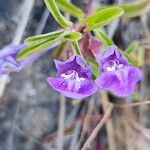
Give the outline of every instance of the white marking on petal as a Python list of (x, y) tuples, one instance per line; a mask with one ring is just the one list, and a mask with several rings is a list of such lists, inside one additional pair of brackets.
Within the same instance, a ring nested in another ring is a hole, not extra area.
[(115, 71), (122, 68), (123, 66), (124, 68), (124, 65), (119, 63), (119, 61), (115, 59), (113, 60), (111, 60), (105, 63), (104, 66), (104, 70), (109, 72), (110, 71)]
[(105, 68), (107, 69), (105, 70), (110, 71), (115, 71), (116, 70), (116, 66), (112, 66), (112, 67), (109, 66)]
[(117, 65), (118, 70), (119, 69), (123, 67), (125, 65), (121, 64), (118, 64), (120, 65)]
[(79, 77), (78, 72), (77, 72), (74, 70), (70, 70), (66, 72), (62, 74), (61, 73), (61, 77), (62, 77), (67, 80), (68, 80), (68, 86), (69, 90), (77, 90), (81, 88), (81, 82), (85, 80), (85, 78), (81, 77)]
[(78, 82), (85, 80), (85, 78), (79, 77), (77, 72), (74, 70), (70, 70), (65, 73), (61, 74), (61, 77), (65, 78), (63, 79), (67, 79), (76, 80)]

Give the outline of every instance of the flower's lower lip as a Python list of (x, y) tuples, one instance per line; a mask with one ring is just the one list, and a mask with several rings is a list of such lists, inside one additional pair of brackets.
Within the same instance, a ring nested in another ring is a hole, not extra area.
[(47, 80), (50, 85), (56, 90), (59, 92), (63, 93), (66, 96), (72, 98), (81, 99), (89, 96), (93, 94), (97, 91), (97, 87), (93, 81), (92, 80), (88, 80), (88, 79), (84, 81), (80, 82), (82, 83), (78, 83), (74, 80), (75, 81), (68, 80), (68, 81), (63, 78), (59, 77), (57, 78), (53, 77), (49, 77)]

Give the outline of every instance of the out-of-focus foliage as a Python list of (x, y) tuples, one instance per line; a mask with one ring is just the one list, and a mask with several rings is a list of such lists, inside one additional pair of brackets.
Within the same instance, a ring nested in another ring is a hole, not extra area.
[(139, 16), (144, 13), (150, 9), (150, 1), (148, 0), (140, 0), (142, 1), (131, 2), (123, 4), (119, 5), (121, 4), (115, 5), (104, 5), (97, 9), (99, 10), (96, 11), (102, 10), (106, 8), (113, 7), (121, 7), (124, 11), (124, 12), (123, 16), (128, 17), (134, 17)]
[(141, 1), (132, 3), (124, 4), (125, 5), (121, 5), (119, 6), (123, 8), (125, 13), (124, 12), (124, 16), (129, 17), (134, 17), (138, 16), (142, 14), (150, 9), (150, 1), (148, 0), (145, 0)]
[(137, 50), (139, 45), (137, 41), (133, 41), (127, 48), (125, 51), (126, 54), (129, 54), (136, 50)]
[(58, 5), (58, 6), (60, 9), (61, 10), (65, 12), (66, 13), (70, 14), (70, 15), (75, 17), (80, 18), (84, 17), (84, 12), (82, 10), (71, 3), (70, 3), (65, 0), (58, 0), (56, 1)]

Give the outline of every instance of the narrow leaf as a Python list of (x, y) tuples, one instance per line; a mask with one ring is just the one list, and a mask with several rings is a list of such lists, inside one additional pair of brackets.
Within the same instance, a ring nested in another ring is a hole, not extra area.
[(106, 46), (108, 46), (113, 45), (113, 41), (103, 32), (98, 30), (99, 29), (95, 29), (94, 32), (98, 39)]
[(64, 36), (67, 40), (72, 41), (78, 41), (81, 37), (81, 33), (77, 32), (72, 32), (70, 33), (69, 33)]
[(127, 48), (125, 51), (126, 54), (129, 54), (132, 53), (135, 49), (136, 51), (139, 45), (137, 41), (133, 41)]
[(63, 27), (67, 27), (71, 25), (73, 23), (71, 22), (62, 15), (59, 10), (56, 4), (55, 0), (44, 0), (44, 1), (47, 6), (47, 7), (52, 14), (56, 21)]
[(133, 101), (134, 102), (138, 102), (140, 98), (140, 93), (138, 92), (133, 92), (131, 96), (131, 97)]
[(78, 18), (82, 18), (84, 16), (84, 12), (79, 8), (71, 3), (66, 1), (67, 0), (57, 0), (56, 2), (58, 5), (59, 9), (67, 13), (68, 13), (73, 16)]
[(131, 56), (125, 53), (124, 56), (125, 54), (125, 56), (132, 65), (133, 63), (133, 65), (138, 67), (139, 65), (137, 61)]
[(129, 17), (133, 17), (141, 15), (143, 13), (149, 9), (150, 9), (150, 1), (148, 0), (141, 0), (143, 1), (134, 2), (121, 5), (119, 6), (123, 8), (125, 13), (124, 12), (124, 16)]
[(90, 16), (89, 16), (81, 21), (84, 21), (82, 22), (86, 24), (88, 30), (89, 29), (95, 29), (106, 25), (113, 21), (115, 19), (116, 19), (121, 16), (124, 12), (124, 10), (120, 7), (108, 7), (110, 8), (105, 8), (101, 10), (97, 11)]
[(64, 33), (64, 30), (59, 30), (57, 31), (56, 31), (48, 33), (35, 36), (30, 37), (26, 39), (25, 38), (25, 42), (27, 42), (28, 43), (37, 41), (42, 40), (46, 38), (50, 38), (51, 36), (52, 39), (57, 37)]
[(124, 13), (123, 16), (128, 17), (134, 17), (138, 16), (147, 11), (150, 9), (150, 1), (148, 0), (141, 0), (137, 2), (132, 2), (119, 5), (111, 5), (113, 6), (108, 5), (104, 5), (97, 9), (97, 11), (102, 10), (106, 8), (113, 7), (120, 7), (124, 9)]
[(144, 49), (140, 47), (138, 50), (138, 54), (137, 58), (138, 62), (140, 65), (141, 67), (144, 61), (144, 57), (145, 53)]
[(45, 40), (41, 40), (41, 42), (35, 42), (32, 44), (23, 49), (17, 54), (17, 58), (18, 60), (22, 60), (32, 55), (42, 51), (50, 46), (59, 39), (59, 38), (59, 37), (52, 40), (50, 39), (52, 38), (46, 38)]

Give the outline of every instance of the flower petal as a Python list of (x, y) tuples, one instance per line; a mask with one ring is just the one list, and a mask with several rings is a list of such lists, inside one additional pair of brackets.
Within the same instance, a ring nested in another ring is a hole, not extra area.
[(114, 59), (119, 60), (120, 63), (127, 65), (129, 65), (129, 63), (127, 59), (123, 54), (118, 51), (118, 47), (115, 45), (111, 45), (113, 46), (108, 47), (108, 49), (106, 49), (106, 51), (103, 56), (102, 58), (103, 60), (102, 59), (103, 63), (106, 61)]
[(43, 50), (43, 51), (30, 56), (21, 61), (18, 61), (16, 57), (17, 53), (26, 46), (25, 44), (21, 44), (19, 45), (10, 45), (6, 46), (0, 50), (0, 74), (8, 74), (12, 72), (17, 72), (31, 64), (35, 61), (41, 56), (46, 53), (46, 52), (50, 50), (50, 48), (47, 48)]
[(78, 72), (80, 77), (91, 78), (92, 76), (92, 67), (90, 65), (87, 67), (81, 57), (77, 55), (74, 55), (64, 62), (56, 60), (54, 60), (56, 68), (58, 73), (57, 76), (59, 76), (63, 73), (67, 72), (69, 70), (74, 70)]
[(114, 55), (117, 57), (119, 57), (118, 48), (116, 45), (111, 45), (113, 46), (108, 47), (104, 53), (103, 55), (103, 59), (106, 59)]
[(70, 57), (69, 59), (64, 62), (63, 61), (55, 60), (54, 61), (57, 71), (61, 74), (69, 70), (73, 67), (73, 69), (75, 65), (77, 70), (78, 69), (80, 68), (80, 65), (77, 64), (75, 60), (76, 58), (75, 54), (74, 56)]
[(0, 59), (6, 57), (7, 56), (14, 55), (19, 52), (19, 51), (25, 47), (25, 44), (22, 44), (18, 45), (10, 45), (3, 47), (0, 51)]
[(141, 76), (141, 71), (137, 68), (133, 66), (127, 66), (122, 69), (112, 72), (103, 72), (100, 77), (97, 78), (95, 82), (96, 82), (97, 86), (101, 89), (110, 91), (114, 93), (115, 95), (120, 96), (128, 96), (133, 92), (135, 84), (140, 80), (142, 75)]
[(128, 61), (126, 57), (121, 53), (118, 52), (118, 50), (117, 46), (113, 45), (109, 47), (108, 47), (104, 53), (102, 54), (96, 55), (96, 58), (98, 63), (100, 67), (100, 71), (103, 72), (104, 70), (103, 71), (103, 66), (109, 61), (116, 60), (121, 64), (126, 65), (130, 65), (131, 67), (131, 65)]
[(63, 78), (61, 78), (49, 77), (47, 80), (50, 85), (56, 90), (68, 97), (77, 99), (81, 99), (89, 96), (93, 94), (97, 91), (97, 88), (92, 80), (85, 79), (85, 80), (79, 82), (75, 80), (67, 80)]

